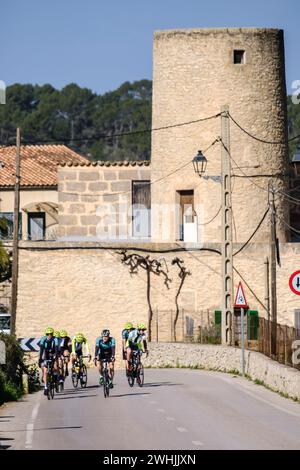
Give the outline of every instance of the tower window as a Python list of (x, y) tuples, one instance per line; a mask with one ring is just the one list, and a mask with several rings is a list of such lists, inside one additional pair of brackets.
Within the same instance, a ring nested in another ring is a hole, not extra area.
[(234, 64), (245, 64), (245, 50), (234, 50), (233, 53), (233, 60)]

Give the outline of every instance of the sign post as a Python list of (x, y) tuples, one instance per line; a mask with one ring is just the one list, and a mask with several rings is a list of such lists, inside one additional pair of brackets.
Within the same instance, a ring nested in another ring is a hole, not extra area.
[(244, 313), (245, 313), (244, 309), (248, 308), (248, 306), (244, 292), (244, 290), (241, 282), (239, 282), (238, 288), (236, 294), (234, 306), (236, 308), (241, 308), (241, 364), (242, 362), (241, 369), (242, 375), (244, 378), (245, 374), (245, 343), (244, 338), (245, 334), (244, 323)]

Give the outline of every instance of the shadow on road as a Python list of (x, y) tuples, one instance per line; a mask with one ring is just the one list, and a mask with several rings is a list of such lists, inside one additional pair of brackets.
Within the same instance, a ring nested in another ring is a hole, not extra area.
[(0, 436), (0, 450), (6, 450), (10, 448), (12, 446), (8, 445), (2, 444), (2, 442), (7, 441), (11, 441), (15, 440), (12, 438), (8, 438), (2, 437)]
[(82, 426), (65, 426), (60, 427), (56, 427), (42, 428), (34, 428), (34, 431), (45, 431), (52, 430), (69, 429), (82, 429)]
[(142, 393), (144, 392), (138, 392), (136, 393), (131, 393), (119, 395), (110, 395), (111, 398), (124, 397), (129, 396), (143, 395), (147, 395), (151, 394), (147, 392)]
[(84, 394), (86, 395), (81, 394), (77, 394), (75, 395), (69, 396), (65, 396), (55, 395), (55, 396), (54, 400), (64, 400), (80, 398), (86, 398), (98, 396), (99, 395), (93, 394)]
[(179, 383), (163, 382), (157, 382), (153, 383), (144, 383), (143, 387), (153, 387), (170, 386), (180, 386), (184, 385), (183, 383)]

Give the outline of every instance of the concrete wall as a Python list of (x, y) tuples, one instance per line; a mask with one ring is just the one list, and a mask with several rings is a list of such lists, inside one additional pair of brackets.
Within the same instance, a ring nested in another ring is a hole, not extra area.
[[(42, 334), (47, 324), (59, 329), (65, 328), (72, 334), (79, 330), (85, 332), (92, 343), (103, 328), (108, 326), (120, 345), (120, 333), (126, 321), (146, 321), (148, 313), (146, 294), (147, 283), (145, 271), (140, 270), (137, 275), (130, 275), (128, 266), (121, 263), (119, 249), (130, 249), (130, 243), (111, 244), (107, 243), (51, 242), (21, 242), (20, 246), (18, 299), (16, 328), (18, 337), (36, 337)], [(160, 327), (159, 340), (170, 341), (170, 310), (175, 310), (175, 297), (180, 280), (178, 276), (178, 268), (170, 263), (176, 255), (184, 260), (184, 265), (192, 274), (186, 278), (179, 300), (180, 307), (185, 309), (188, 315), (195, 318), (195, 329), (197, 325), (197, 311), (220, 309), (221, 285), (221, 256), (207, 251), (196, 251), (176, 252), (178, 245), (162, 245), (140, 243), (140, 250), (144, 250), (151, 258), (160, 259), (168, 271), (168, 275), (172, 280), (168, 290), (164, 283), (164, 276), (151, 276), (151, 296), (153, 308), (160, 311)], [(234, 285), (237, 286), (240, 278), (244, 284), (245, 292), (250, 308), (259, 311), (260, 316), (265, 316), (264, 303), (264, 259), (268, 247), (263, 244), (254, 244), (233, 259), (239, 275), (235, 272)], [(300, 297), (291, 292), (288, 284), (290, 274), (300, 267), (300, 244), (285, 244), (281, 250), (281, 268), (277, 267), (278, 305), (278, 320), (293, 326), (295, 309), (300, 307)], [(210, 249), (220, 247), (217, 245), (210, 245)], [(162, 249), (169, 252), (161, 253)]]
[[(154, 36), (153, 63), (153, 93), (152, 124), (154, 128), (193, 121), (220, 113), (222, 105), (228, 104), (230, 113), (247, 131), (265, 140), (284, 142), (286, 135), (286, 108), (283, 31), (274, 29), (238, 28), (157, 31)], [(176, 224), (173, 212), (176, 201), (176, 191), (193, 189), (198, 220), (198, 241), (217, 242), (221, 241), (221, 213), (209, 225), (204, 225), (217, 214), (221, 201), (221, 184), (212, 179), (199, 178), (194, 172), (191, 161), (200, 148), (208, 160), (206, 176), (218, 176), (221, 172), (221, 143), (210, 146), (221, 133), (221, 118), (216, 118), (180, 127), (175, 127), (153, 133), (151, 155), (152, 181), (163, 179), (155, 184), (152, 201), (154, 205), (169, 208), (161, 218), (153, 211), (153, 238), (161, 240), (167, 237), (170, 242), (176, 239)], [(283, 176), (287, 171), (288, 157), (286, 145), (270, 145), (254, 140), (240, 130), (230, 121), (230, 149), (233, 178), (233, 209), (235, 226), (233, 234), (234, 241), (241, 242), (247, 240), (258, 224), (267, 206), (267, 187), (271, 174), (278, 175), (274, 180), (274, 187), (281, 190), (288, 187), (287, 178)], [(277, 196), (277, 211), (279, 216), (289, 220), (287, 201)], [(233, 64), (233, 49), (243, 49), (246, 53), (246, 64)], [(281, 241), (289, 240), (286, 228), (278, 219), (278, 235)], [(269, 232), (265, 222), (259, 232), (257, 241), (267, 241)], [(180, 167), (184, 167), (168, 178), (164, 177)], [(245, 178), (244, 173), (255, 176), (252, 180)]]
[(127, 238), (132, 236), (132, 213), (131, 209), (132, 203), (132, 181), (139, 180), (151, 180), (149, 162), (95, 162), (85, 165), (61, 166), (58, 170), (59, 192), (59, 221), (61, 237), (94, 237), (115, 239), (120, 238)]
[[(236, 348), (220, 346), (194, 344), (152, 343), (150, 347), (150, 354), (147, 359), (144, 359), (144, 365), (154, 367), (195, 367), (226, 372), (241, 371), (241, 350)], [(245, 356), (245, 373), (249, 375), (253, 380), (258, 380), (274, 390), (288, 395), (292, 398), (300, 400), (300, 371), (280, 364), (259, 353), (251, 351), (246, 351)]]

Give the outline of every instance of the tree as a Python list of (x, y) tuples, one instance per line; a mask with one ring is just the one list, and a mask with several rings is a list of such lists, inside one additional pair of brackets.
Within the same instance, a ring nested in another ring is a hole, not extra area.
[(177, 257), (172, 260), (171, 264), (173, 265), (177, 265), (179, 269), (179, 271), (178, 275), (180, 279), (180, 283), (175, 297), (176, 312), (173, 325), (174, 337), (174, 338), (175, 343), (177, 339), (176, 336), (176, 327), (179, 315), (179, 308), (178, 299), (183, 286), (185, 280), (188, 275), (191, 275), (191, 272), (186, 269), (183, 265), (184, 263), (185, 262)]
[(163, 265), (160, 261), (155, 259), (151, 259), (149, 255), (144, 256), (134, 253), (128, 255), (126, 250), (121, 250), (123, 251), (117, 253), (122, 256), (122, 263), (128, 266), (130, 270), (130, 274), (137, 274), (140, 268), (145, 270), (147, 275), (147, 290), (148, 314), (148, 337), (150, 342), (152, 336), (151, 332), (153, 315), (153, 311), (151, 303), (151, 274), (164, 277), (164, 283), (169, 290), (169, 283), (172, 282), (167, 273), (163, 270)]

